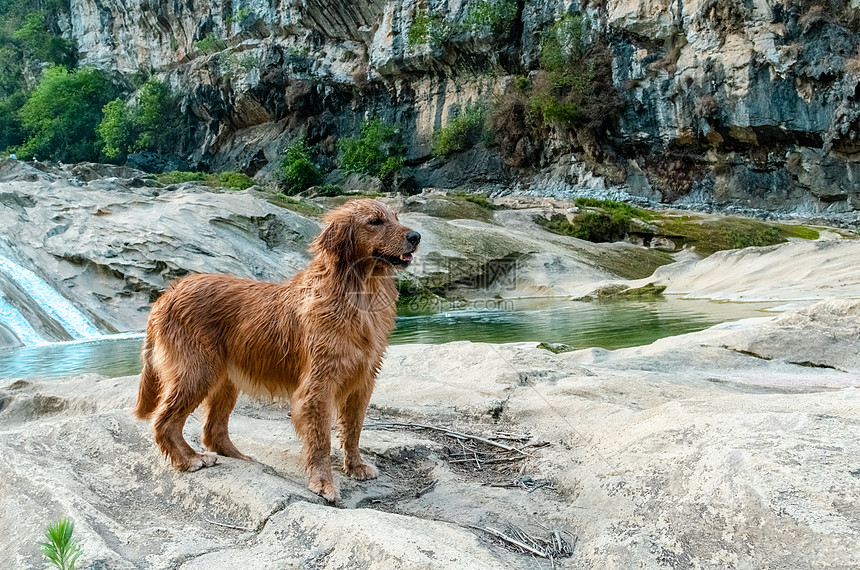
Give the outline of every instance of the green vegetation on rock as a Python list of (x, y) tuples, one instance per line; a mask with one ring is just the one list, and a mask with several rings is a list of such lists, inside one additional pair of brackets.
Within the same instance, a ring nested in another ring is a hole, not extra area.
[(194, 43), (195, 48), (203, 55), (209, 55), (223, 50), (227, 47), (227, 43), (221, 38), (214, 33), (210, 33)]
[(75, 71), (71, 71), (62, 66), (52, 66), (45, 70), (37, 87), (20, 110), (19, 114), (26, 139), (15, 151), (22, 157), (35, 156), (39, 158), (75, 162), (96, 160), (99, 154), (97, 128), (102, 119), (102, 107), (114, 97), (114, 88), (101, 72), (93, 68), (85, 67)]
[(761, 246), (768, 246), (786, 242), (787, 238), (816, 239), (820, 236), (818, 232), (805, 226), (784, 224), (772, 224), (759, 220), (729, 217), (707, 218), (691, 215), (663, 216), (653, 222), (659, 229), (659, 234), (672, 239), (678, 246), (695, 247), (696, 252), (702, 255), (708, 255), (722, 250)]
[(584, 209), (570, 221), (565, 215), (559, 214), (554, 216), (549, 220), (539, 220), (545, 228), (556, 233), (594, 242), (609, 242), (622, 240), (632, 229), (635, 219), (644, 220), (652, 217), (649, 212), (622, 202), (581, 198), (576, 201), (577, 205)]
[(786, 237), (810, 240), (815, 240), (819, 239), (820, 235), (819, 231), (805, 226), (793, 224), (778, 224), (777, 226), (783, 233)]
[(321, 170), (313, 160), (311, 156), (313, 150), (301, 139), (297, 139), (288, 146), (275, 176), (281, 181), (284, 187), (284, 193), (288, 195), (294, 195), (304, 191), (313, 186), (321, 185), (324, 181), (324, 176)]
[(494, 210), (498, 208), (495, 205), (489, 201), (489, 196), (485, 193), (470, 193), (463, 191), (452, 192), (450, 195), (461, 198), (468, 202), (470, 202), (488, 210)]
[(431, 14), (425, 11), (421, 11), (416, 14), (407, 32), (407, 45), (411, 50), (422, 45), (427, 45), (432, 49), (438, 49), (450, 36), (452, 32), (451, 28), (443, 17), (437, 13)]
[(472, 34), (489, 35), (499, 39), (505, 38), (512, 27), (518, 11), (517, 4), (509, 0), (473, 0), (468, 6), (465, 18), (460, 22), (451, 24), (441, 15), (437, 12), (431, 13), (425, 10), (416, 13), (407, 32), (407, 48), (414, 49), (419, 46), (426, 45), (435, 50), (441, 48), (444, 43), (457, 33), (468, 32)]
[(469, 5), (467, 14), (462, 23), (463, 28), (473, 33), (490, 34), (500, 36), (508, 33), (517, 15), (517, 3), (507, 0), (474, 0)]
[(41, 0), (36, 3), (19, 0), (2, 0), (0, 4), (0, 151), (13, 152), (28, 139), (28, 133), (22, 123), (21, 110), (33, 90), (32, 81), (39, 78), (38, 72), (34, 77), (33, 73), (48, 64), (61, 65), (71, 70), (76, 62), (76, 52), (74, 44), (60, 35), (58, 23), (62, 13), (69, 12), (69, 0)]
[(132, 102), (127, 103), (118, 97), (104, 106), (102, 120), (98, 127), (98, 132), (103, 145), (103, 154), (110, 159), (121, 160), (131, 152), (146, 150), (157, 152), (167, 152), (175, 147), (178, 138), (182, 136), (183, 121), (177, 96), (173, 95), (165, 84), (155, 79), (151, 79), (142, 84)]
[(319, 217), (324, 211), (321, 207), (303, 200), (289, 196), (280, 195), (279, 200), (272, 200), (275, 204), (288, 209), (302, 215), (312, 217)]
[(615, 201), (580, 198), (574, 202), (583, 210), (569, 220), (566, 215), (556, 214), (549, 221), (538, 217), (537, 222), (550, 231), (594, 242), (609, 242), (622, 240), (628, 235), (638, 235), (646, 240), (656, 236), (666, 238), (673, 242), (677, 248), (694, 247), (696, 252), (702, 255), (708, 255), (721, 250), (773, 245), (785, 242), (787, 238), (818, 239), (819, 233), (815, 230), (804, 226), (791, 224), (774, 224), (752, 219), (732, 217), (704, 217), (700, 215), (684, 215), (662, 214)]
[(254, 185), (255, 181), (244, 173), (233, 171), (226, 171), (218, 173), (190, 172), (181, 171), (172, 171), (161, 173), (156, 175), (156, 180), (163, 185), (168, 185), (192, 182), (199, 182), (204, 186), (223, 188), (228, 188), (236, 190), (244, 190)]
[(356, 172), (378, 177), (386, 183), (390, 183), (396, 173), (402, 169), (405, 163), (405, 147), (399, 142), (399, 128), (377, 117), (363, 121), (360, 127), (361, 137), (345, 137), (338, 141), (341, 152), (341, 167), (347, 172)]
[(553, 133), (564, 138), (575, 134), (586, 152), (586, 160), (596, 160), (598, 146), (593, 133), (611, 114), (612, 110), (621, 106), (621, 101), (612, 82), (611, 54), (600, 36), (596, 35), (586, 42), (584, 17), (578, 14), (567, 14), (543, 31), (540, 41), (539, 69), (528, 77), (521, 77), (512, 83), (507, 92), (496, 100), (489, 113), (488, 125), (492, 131), (494, 143), (510, 164), (523, 167), (532, 166), (539, 162), (546, 142)]
[(433, 134), (433, 153), (437, 156), (443, 156), (469, 149), (480, 139), (484, 131), (485, 109), (478, 105), (469, 107), (461, 114), (450, 121), (447, 126), (436, 130)]

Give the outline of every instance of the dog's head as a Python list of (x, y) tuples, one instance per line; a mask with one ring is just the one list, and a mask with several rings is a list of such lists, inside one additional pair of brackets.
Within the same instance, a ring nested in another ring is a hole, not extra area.
[(360, 199), (350, 201), (325, 215), (323, 219), (328, 225), (312, 244), (312, 251), (323, 252), (334, 257), (343, 262), (356, 263), (366, 260), (382, 266), (404, 268), (410, 264), (421, 238), (420, 234), (401, 224), (396, 213), (383, 204), (371, 199)]

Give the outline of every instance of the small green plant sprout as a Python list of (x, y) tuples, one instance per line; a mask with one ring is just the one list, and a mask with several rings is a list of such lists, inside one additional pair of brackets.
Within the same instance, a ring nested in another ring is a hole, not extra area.
[(74, 570), (76, 562), (81, 553), (81, 548), (76, 542), (73, 536), (74, 524), (70, 519), (64, 518), (48, 526), (45, 531), (47, 541), (38, 543), (42, 548), (42, 553), (54, 567), (60, 570)]

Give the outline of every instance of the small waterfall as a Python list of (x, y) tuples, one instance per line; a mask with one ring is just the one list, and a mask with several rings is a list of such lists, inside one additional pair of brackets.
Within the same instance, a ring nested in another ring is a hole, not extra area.
[(0, 324), (4, 325), (25, 345), (32, 345), (45, 344), (47, 341), (43, 339), (19, 311), (10, 304), (0, 292)]
[[(16, 264), (0, 255), (0, 270), (17, 283), (39, 306), (46, 314), (55, 320), (75, 339), (82, 339), (102, 336), (101, 332), (70, 302), (34, 273)], [(0, 301), (0, 319), (17, 334), (22, 330), (18, 318), (26, 324), (39, 341), (33, 343), (45, 343), (26, 321), (20, 313), (8, 304), (5, 300)], [(18, 338), (26, 344), (32, 344), (24, 337)], [(28, 338), (32, 338), (28, 332), (23, 334)], [(12, 318), (11, 325), (7, 320)], [(3, 308), (4, 304), (8, 309)]]

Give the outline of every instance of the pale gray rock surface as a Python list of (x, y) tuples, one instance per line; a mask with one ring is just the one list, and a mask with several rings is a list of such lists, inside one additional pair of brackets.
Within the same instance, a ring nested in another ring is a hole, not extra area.
[[(772, 246), (720, 251), (704, 259), (690, 259), (660, 267), (648, 278), (617, 283), (632, 287), (640, 287), (649, 283), (666, 287), (664, 293), (691, 298), (740, 301), (770, 301), (774, 300), (802, 302), (832, 297), (843, 298), (860, 298), (860, 272), (857, 261), (860, 250), (860, 239), (820, 239), (815, 241), (799, 240)], [(590, 284), (577, 288), (574, 295), (585, 295), (609, 283), (601, 283), (596, 287)]]
[[(81, 568), (208, 568), (215, 567), (354, 568), (534, 568), (534, 559), (507, 550), (476, 528), (503, 528), (509, 522), (538, 535), (542, 525), (578, 536), (573, 558), (556, 560), (556, 568), (670, 568), (856, 567), (860, 562), (860, 476), (860, 405), (858, 351), (860, 304), (832, 299), (795, 312), (729, 324), (635, 348), (612, 351), (589, 349), (556, 355), (527, 344), (497, 345), (461, 343), (391, 347), (380, 375), (362, 441), (363, 453), (381, 468), (381, 478), (370, 482), (349, 481), (336, 469), (345, 509), (327, 507), (305, 489), (305, 476), (298, 464), (300, 445), (290, 425), (285, 404), (267, 404), (241, 399), (230, 426), (237, 447), (257, 458), (255, 464), (220, 458), (218, 466), (191, 474), (173, 472), (158, 454), (147, 425), (128, 416), (136, 394), (137, 377), (110, 379), (86, 375), (57, 380), (0, 381), (0, 532), (0, 554), (16, 568), (40, 564), (35, 544), (44, 525), (61, 516), (73, 517), (83, 548)], [(479, 435), (526, 432), (550, 445), (531, 449), (520, 471), (465, 471), (445, 450), (460, 445), (430, 432), (400, 428), (381, 430), (378, 424), (392, 421), (436, 424)], [(483, 481), (551, 481), (552, 485), (534, 490), (482, 486)], [(797, 357), (828, 343), (812, 367), (796, 364)], [(185, 430), (192, 444), (199, 447), (199, 422), (195, 413)], [(747, 354), (751, 345), (763, 354)]]

